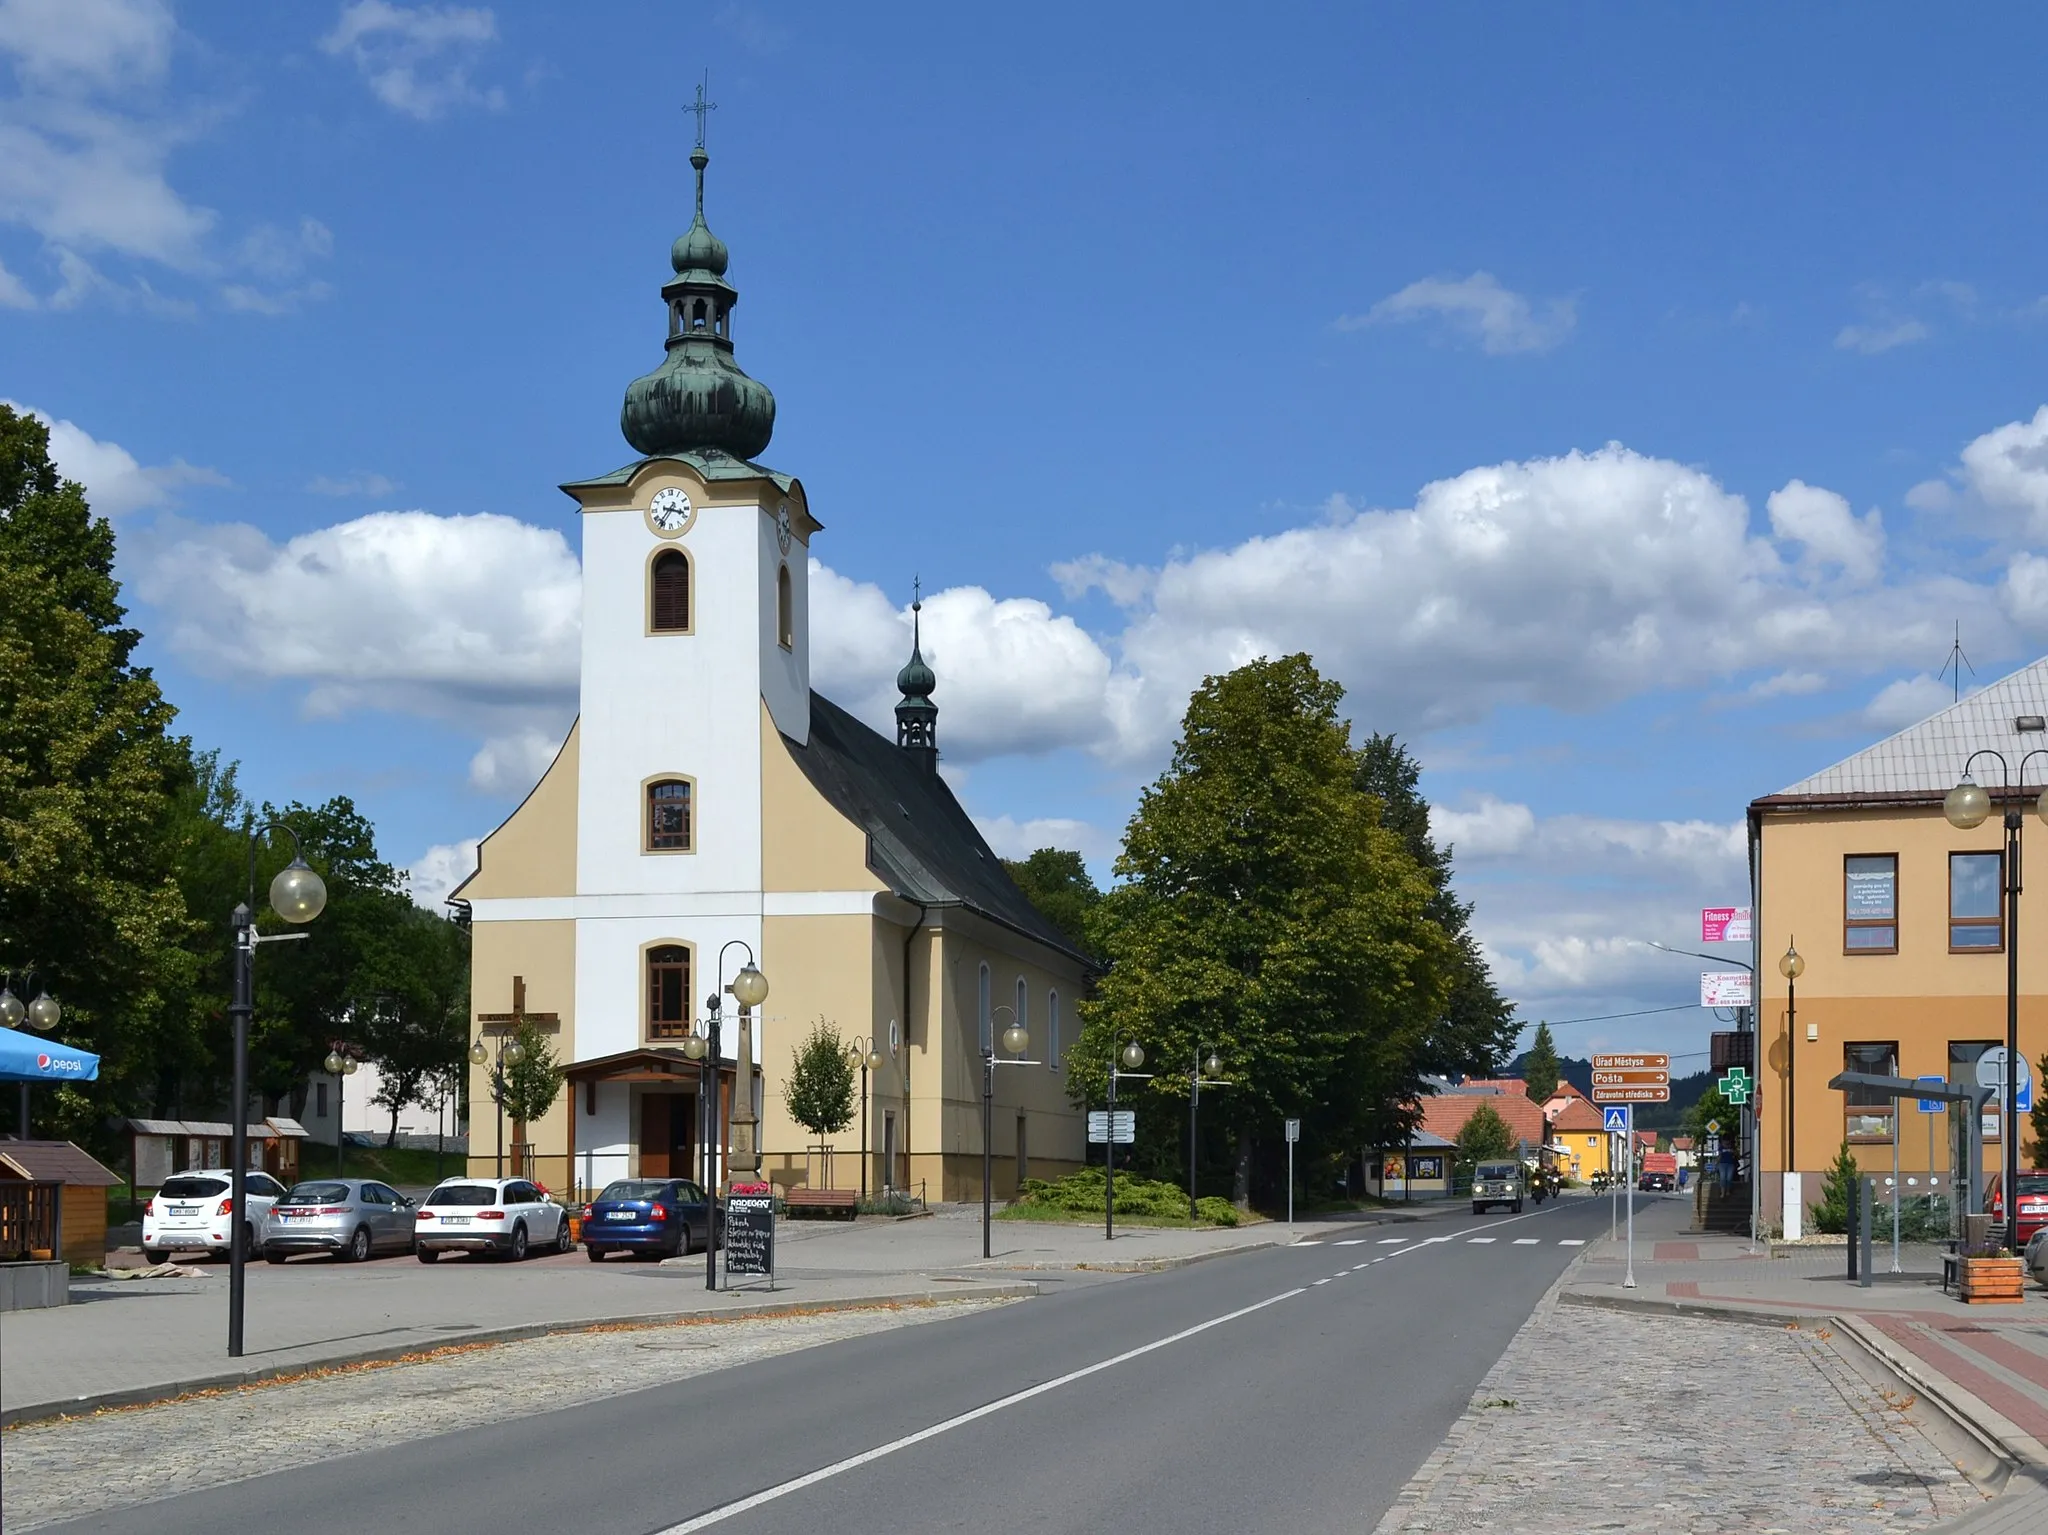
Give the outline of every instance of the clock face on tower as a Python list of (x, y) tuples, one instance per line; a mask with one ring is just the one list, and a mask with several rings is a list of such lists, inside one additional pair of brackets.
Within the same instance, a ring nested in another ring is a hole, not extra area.
[(649, 528), (659, 536), (667, 538), (678, 537), (688, 531), (694, 521), (695, 509), (687, 492), (677, 487), (668, 487), (657, 492), (649, 505), (646, 515)]
[(786, 501), (779, 506), (776, 519), (777, 535), (780, 550), (785, 556), (789, 552), (793, 535), (791, 519)]

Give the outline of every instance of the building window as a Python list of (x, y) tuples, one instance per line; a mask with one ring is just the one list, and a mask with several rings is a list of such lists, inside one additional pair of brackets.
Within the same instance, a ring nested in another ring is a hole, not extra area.
[(1048, 1068), (1057, 1071), (1060, 1065), (1061, 1049), (1061, 1000), (1057, 991), (1051, 991), (1048, 1000), (1048, 1037), (1047, 1060)]
[[(1896, 1101), (1884, 1088), (1850, 1085), (1843, 1090), (1846, 1114), (1845, 1133), (1849, 1140), (1891, 1140)], [(1844, 1070), (1888, 1076), (1897, 1076), (1897, 1044), (1891, 1043), (1849, 1043), (1844, 1046)]]
[(655, 633), (688, 633), (691, 628), (691, 574), (688, 556), (681, 550), (670, 548), (657, 552), (650, 564), (649, 629)]
[(784, 564), (779, 567), (777, 579), (777, 633), (779, 645), (785, 649), (793, 649), (793, 605), (792, 582), (788, 566)]
[(1844, 951), (1850, 954), (1893, 954), (1898, 951), (1897, 858), (1895, 854), (1849, 855), (1844, 860), (1845, 916)]
[(325, 1119), (328, 1115), (328, 1084), (324, 1081), (315, 1083), (315, 1118)]
[(1952, 853), (1949, 860), (1950, 903), (1949, 946), (1951, 952), (1997, 952), (2003, 948), (2002, 914), (2003, 856), (2000, 852)]
[(980, 1048), (985, 1057), (993, 1048), (991, 977), (989, 967), (984, 963), (979, 968), (978, 1014)]
[(645, 789), (644, 849), (649, 852), (693, 852), (693, 782), (686, 778), (669, 778), (650, 781)]
[(687, 947), (672, 944), (653, 947), (646, 951), (647, 1036), (649, 1042), (685, 1039), (691, 1031), (691, 954)]

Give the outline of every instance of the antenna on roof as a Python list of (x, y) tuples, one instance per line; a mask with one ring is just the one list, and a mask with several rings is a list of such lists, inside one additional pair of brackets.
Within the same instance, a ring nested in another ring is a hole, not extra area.
[(1952, 701), (1959, 702), (1961, 674), (1964, 668), (1968, 668), (1974, 678), (1974, 668), (1969, 662), (1960, 642), (1960, 622), (1956, 621), (1955, 639), (1948, 657), (1937, 676), (1937, 680), (1953, 673), (1952, 686)]

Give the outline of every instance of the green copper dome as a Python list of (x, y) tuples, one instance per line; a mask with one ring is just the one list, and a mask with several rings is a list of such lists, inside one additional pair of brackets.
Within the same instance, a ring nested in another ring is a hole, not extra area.
[(671, 248), (671, 262), (677, 275), (661, 289), (670, 322), (663, 365), (628, 386), (621, 416), (622, 432), (634, 449), (646, 457), (671, 456), (694, 450), (717, 450), (748, 461), (765, 451), (772, 435), (776, 405), (771, 391), (742, 371), (732, 357), (731, 314), (739, 295), (725, 280), (729, 250), (709, 229), (703, 214), (704, 174), (709, 158), (700, 143), (690, 158), (696, 174), (696, 213), (692, 226)]
[(911, 658), (898, 673), (897, 684), (903, 696), (895, 707), (899, 746), (924, 754), (929, 759), (928, 766), (936, 762), (936, 720), (938, 708), (931, 698), (936, 686), (936, 675), (921, 655), (921, 591), (913, 603), (913, 648)]

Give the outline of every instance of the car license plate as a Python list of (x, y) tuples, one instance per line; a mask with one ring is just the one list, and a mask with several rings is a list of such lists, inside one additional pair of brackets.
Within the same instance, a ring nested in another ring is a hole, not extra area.
[(279, 1218), (285, 1220), (303, 1220), (312, 1218), (312, 1211), (279, 1211)]
[(613, 1211), (606, 1214), (607, 1220), (620, 1221), (631, 1221), (635, 1219), (634, 1212), (624, 1211)]
[(173, 1216), (192, 1216), (200, 1213), (201, 1207), (197, 1205), (188, 1205), (182, 1206), (174, 1205), (169, 1208), (169, 1213)]
[(442, 1218), (445, 1225), (469, 1225), (472, 1217), (464, 1216), (446, 1216)]

